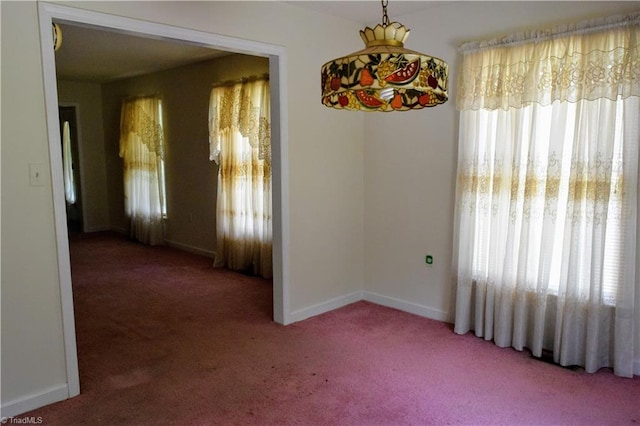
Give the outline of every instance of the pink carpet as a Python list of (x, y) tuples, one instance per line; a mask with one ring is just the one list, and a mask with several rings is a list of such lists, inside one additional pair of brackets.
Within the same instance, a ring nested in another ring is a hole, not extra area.
[(607, 370), (590, 375), (534, 360), (525, 352), (499, 348), (472, 335), (458, 336), (451, 331), (453, 326), (362, 301), (286, 327), (271, 322), (271, 282), (212, 268), (210, 259), (166, 248), (149, 248), (105, 233), (74, 238), (71, 247), (82, 395), (23, 415), (41, 417), (44, 425), (519, 425), (617, 425), (640, 424), (640, 378), (620, 379)]

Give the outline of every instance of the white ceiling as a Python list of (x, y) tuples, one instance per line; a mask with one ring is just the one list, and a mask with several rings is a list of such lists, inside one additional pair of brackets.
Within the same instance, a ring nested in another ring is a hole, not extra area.
[(166, 40), (130, 35), (109, 30), (60, 23), (62, 35), (62, 47), (55, 53), (57, 77), (64, 80), (97, 82), (101, 83), (167, 69), (228, 54), (210, 48)]
[[(124, 34), (107, 29), (70, 24), (62, 22), (62, 47), (56, 53), (56, 66), (58, 78), (65, 80), (96, 82), (100, 83), (162, 70), (201, 61), (228, 54), (210, 48), (171, 41)], [(360, 1), (285, 1), (285, 3), (349, 20), (370, 26), (380, 23), (382, 19), (382, 6), (378, 0), (362, 0)], [(387, 10), (390, 21), (394, 21), (395, 17), (412, 13), (443, 3), (439, 1), (390, 1)]]
[[(334, 1), (304, 1), (284, 1), (286, 3), (312, 10), (333, 16), (340, 17), (368, 26), (374, 26), (382, 21), (382, 5), (380, 0)], [(388, 1), (387, 12), (388, 17), (391, 22), (395, 21), (397, 17), (410, 14), (445, 3), (449, 3), (451, 1), (431, 1), (427, 0), (399, 1), (392, 1)]]

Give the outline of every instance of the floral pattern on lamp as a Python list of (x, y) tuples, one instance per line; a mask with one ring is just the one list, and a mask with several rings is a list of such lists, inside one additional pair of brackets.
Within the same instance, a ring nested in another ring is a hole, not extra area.
[(359, 32), (367, 48), (341, 58), (335, 59), (324, 64), (321, 70), (322, 102), (325, 106), (339, 109), (369, 111), (404, 111), (439, 105), (447, 101), (448, 65), (443, 60), (403, 48), (410, 31), (401, 24), (395, 22), (384, 26), (379, 24), (373, 29), (368, 27)]

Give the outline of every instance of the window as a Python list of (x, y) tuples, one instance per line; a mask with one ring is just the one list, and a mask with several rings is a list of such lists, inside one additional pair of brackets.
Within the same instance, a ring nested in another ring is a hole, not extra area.
[(267, 278), (272, 278), (272, 186), (269, 82), (267, 78), (259, 77), (214, 87), (211, 92), (209, 113), (210, 149), (210, 159), (218, 164), (218, 184), (216, 210), (217, 245), (214, 266), (249, 272)]
[(76, 204), (76, 189), (74, 179), (74, 168), (72, 150), (70, 125), (69, 121), (64, 121), (63, 124), (62, 147), (63, 161), (63, 172), (65, 195), (66, 202), (69, 204)]
[(167, 214), (166, 205), (164, 159), (164, 138), (162, 120), (162, 104), (160, 98), (155, 96), (130, 99), (123, 101), (121, 116), (120, 155), (123, 159), (124, 179), (125, 211), (130, 220), (130, 230), (131, 236), (147, 244), (159, 244), (163, 242), (162, 220)]
[[(474, 149), (462, 170), (460, 181), (472, 186), (466, 188), (474, 197), (465, 199), (476, 204), (473, 235), (469, 236), (473, 246), (472, 276), (480, 280), (490, 280), (498, 274), (513, 282), (519, 281), (531, 291), (542, 291), (557, 295), (566, 285), (566, 280), (577, 280), (576, 296), (586, 299), (594, 297), (589, 281), (593, 273), (590, 263), (592, 244), (600, 244), (602, 251), (602, 285), (599, 300), (614, 306), (617, 295), (617, 284), (622, 261), (620, 248), (623, 210), (628, 209), (623, 204), (622, 192), (624, 164), (624, 134), (623, 117), (636, 108), (620, 99), (544, 105), (528, 105), (519, 109), (464, 112), (467, 122), (472, 117), (477, 130)], [(568, 246), (567, 233), (588, 232), (591, 228), (602, 226), (602, 241), (587, 241), (593, 238), (585, 234), (582, 243)], [(583, 277), (572, 277), (562, 273), (563, 255), (569, 252), (583, 263), (575, 272), (587, 274)], [(601, 135), (602, 123), (597, 117), (601, 110), (612, 110), (612, 126), (606, 129), (610, 137)], [(502, 266), (505, 262), (514, 265), (506, 276)], [(517, 269), (522, 263), (527, 265), (524, 270)]]
[(640, 12), (548, 31), (514, 35), (504, 39), (465, 45), (457, 99), (460, 117), (456, 226), (457, 289), (455, 332), (464, 333), (471, 330), (500, 346), (529, 347), (537, 357), (549, 341), (556, 361), (564, 365), (583, 365), (589, 373), (608, 365), (619, 375), (632, 376), (634, 295), (636, 288), (636, 231), (640, 97), (640, 25)]

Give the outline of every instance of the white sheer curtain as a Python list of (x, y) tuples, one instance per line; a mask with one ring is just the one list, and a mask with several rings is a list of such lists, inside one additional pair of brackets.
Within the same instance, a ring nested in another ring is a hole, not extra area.
[(63, 173), (66, 203), (75, 204), (76, 200), (76, 193), (73, 170), (73, 160), (71, 142), (70, 122), (64, 120), (63, 125), (63, 135), (62, 139), (63, 149)]
[(120, 156), (123, 160), (124, 178), (125, 211), (130, 220), (130, 233), (132, 237), (146, 244), (154, 245), (163, 243), (163, 218), (166, 214), (165, 199), (164, 154), (164, 139), (162, 121), (162, 109), (160, 97), (152, 96), (124, 100), (122, 106), (121, 115)]
[(272, 193), (269, 84), (267, 79), (247, 79), (241, 82), (215, 87), (211, 91), (209, 117), (210, 139), (210, 158), (219, 165), (216, 214), (217, 244), (214, 266), (248, 272), (268, 278), (272, 278)]
[(554, 361), (562, 365), (581, 365), (590, 373), (610, 366), (618, 376), (633, 376), (634, 322), (638, 307), (634, 305), (635, 292), (639, 291), (636, 267), (636, 241), (640, 104), (640, 48), (638, 44), (640, 14), (636, 13), (538, 33), (520, 34), (506, 39), (465, 45), (459, 78), (457, 106), (461, 110), (456, 208), (455, 257), (457, 288), (455, 331), (462, 334), (471, 330), (501, 347), (530, 348), (534, 356), (541, 356), (543, 350), (553, 350)]

